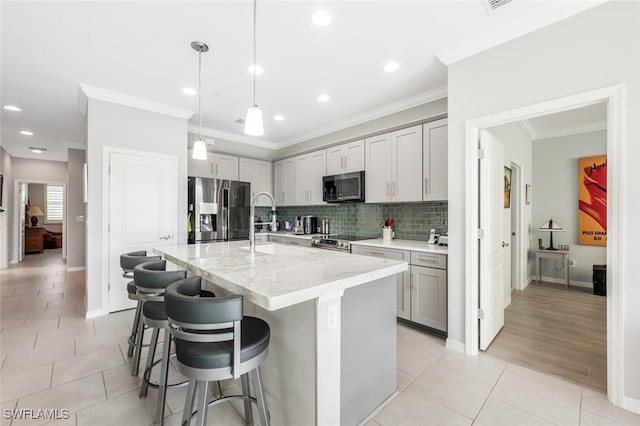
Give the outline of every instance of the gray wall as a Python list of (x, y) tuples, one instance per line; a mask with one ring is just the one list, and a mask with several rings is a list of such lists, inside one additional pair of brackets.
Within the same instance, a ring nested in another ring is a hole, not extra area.
[(435, 101), (431, 102), (360, 124), (338, 131), (304, 141), (278, 150), (277, 157), (279, 159), (311, 151), (325, 147), (347, 142), (413, 125), (419, 123), (430, 121), (446, 117), (447, 111), (447, 99), (443, 98)]
[[(537, 229), (551, 217), (566, 231), (554, 233), (554, 245), (569, 244), (571, 252), (570, 258), (575, 260), (576, 267), (570, 270), (571, 281), (577, 281), (587, 284), (592, 283), (592, 265), (606, 263), (606, 247), (583, 245), (578, 245), (578, 158), (606, 154), (607, 150), (606, 131), (601, 131), (534, 141), (533, 146), (534, 176), (533, 185), (535, 189), (536, 197), (533, 209), (534, 240), (531, 246), (535, 249), (539, 238), (543, 238), (543, 245), (548, 246), (549, 238), (548, 232), (538, 232)], [(542, 276), (564, 280), (564, 271), (556, 271), (551, 262), (543, 262)]]
[[(637, 186), (631, 183), (640, 181), (640, 169), (636, 163), (640, 155), (640, 121), (636, 119), (640, 112), (640, 2), (611, 1), (568, 19), (455, 63), (449, 66), (449, 223), (450, 235), (448, 280), (449, 290), (449, 338), (464, 343), (465, 221), (465, 175), (459, 166), (465, 162), (465, 121), (546, 101), (618, 84), (625, 84), (624, 113), (625, 120), (621, 129), (626, 151), (620, 165), (624, 171), (624, 186), (620, 188), (625, 209), (619, 229), (626, 236), (640, 236), (640, 201), (637, 196)], [(640, 366), (637, 362), (637, 355), (640, 351), (640, 311), (636, 306), (640, 296), (635, 262), (628, 261), (619, 272), (624, 316), (621, 326), (624, 354), (624, 397), (640, 400)], [(640, 239), (627, 237), (624, 259), (640, 259)]]
[[(112, 147), (177, 156), (177, 177), (179, 182), (187, 182), (187, 120), (90, 98), (88, 102), (87, 120), (88, 200), (86, 212), (86, 225), (87, 239), (93, 243), (86, 246), (87, 316), (106, 314), (108, 306), (107, 293), (107, 281), (108, 271), (103, 270), (104, 255), (103, 244), (103, 224), (106, 220), (104, 213), (108, 207), (103, 202), (103, 185), (106, 172), (104, 166), (104, 147)], [(186, 244), (186, 220), (184, 220), (184, 209), (187, 203), (187, 185), (178, 185), (178, 203), (176, 207), (177, 233), (176, 244)], [(112, 259), (115, 263), (120, 260)]]
[(84, 220), (78, 220), (78, 216), (85, 217), (85, 205), (83, 201), (83, 167), (85, 163), (86, 150), (68, 149), (68, 176), (66, 197), (67, 203), (66, 217), (67, 267), (69, 270), (80, 269), (85, 266), (85, 224)]

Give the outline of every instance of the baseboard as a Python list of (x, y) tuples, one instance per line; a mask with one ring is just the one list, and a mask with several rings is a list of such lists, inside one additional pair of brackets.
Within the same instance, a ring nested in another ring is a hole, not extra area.
[(67, 271), (70, 272), (82, 271), (86, 270), (86, 267), (84, 266), (81, 266), (77, 267), (67, 267)]
[(638, 414), (640, 414), (640, 400), (638, 399), (633, 398), (625, 396), (623, 396), (622, 401), (621, 408), (622, 408), (628, 411)]
[(109, 314), (108, 310), (104, 309), (94, 309), (96, 310), (91, 310), (87, 311), (85, 315), (85, 319), (90, 319), (105, 316)]
[(446, 349), (461, 353), (465, 353), (465, 344), (462, 342), (447, 338), (445, 344)]
[[(593, 282), (587, 282), (572, 280), (570, 278), (570, 284), (571, 286), (587, 288), (593, 288)], [(555, 283), (565, 285), (565, 279), (563, 278), (550, 277), (542, 276), (541, 278), (543, 282)], [(537, 276), (535, 279), (531, 279), (530, 282), (534, 282), (537, 281)]]
[(393, 393), (386, 399), (372, 412), (359, 423), (358, 422), (358, 426), (364, 426), (370, 422), (374, 417), (392, 401), (398, 396), (400, 392), (396, 390), (394, 393)]

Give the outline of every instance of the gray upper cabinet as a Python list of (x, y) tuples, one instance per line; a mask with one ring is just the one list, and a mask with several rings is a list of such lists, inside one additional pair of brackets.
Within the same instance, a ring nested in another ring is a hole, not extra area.
[[(244, 158), (239, 158), (239, 180), (242, 181), (251, 183), (251, 195), (252, 199), (258, 192), (272, 192), (272, 181), (271, 177), (272, 173), (272, 165), (270, 161), (257, 160)], [(265, 196), (261, 196), (256, 202), (256, 206), (271, 206), (270, 200)]]
[(422, 125), (423, 127), (423, 201), (443, 201), (448, 199), (448, 119), (444, 119)]
[(221, 179), (238, 180), (239, 166), (239, 160), (237, 156), (215, 153), (208, 153), (208, 160), (197, 160), (192, 158), (192, 150), (188, 150), (188, 175), (190, 176)]
[(365, 170), (365, 140), (360, 140), (332, 147), (326, 149), (326, 175), (335, 175)]

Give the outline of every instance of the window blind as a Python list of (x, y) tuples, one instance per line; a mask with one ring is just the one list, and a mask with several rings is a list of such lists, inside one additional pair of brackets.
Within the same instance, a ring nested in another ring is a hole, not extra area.
[(62, 185), (46, 185), (46, 221), (63, 221), (63, 201), (64, 193)]

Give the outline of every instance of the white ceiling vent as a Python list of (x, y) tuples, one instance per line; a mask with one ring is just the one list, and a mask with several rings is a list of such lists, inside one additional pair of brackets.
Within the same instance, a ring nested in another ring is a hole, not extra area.
[(482, 2), (487, 10), (488, 14), (489, 13), (511, 1), (512, 0), (482, 0)]
[(235, 119), (235, 123), (237, 123), (243, 125), (245, 124), (245, 119), (241, 118), (240, 118), (236, 120)]

